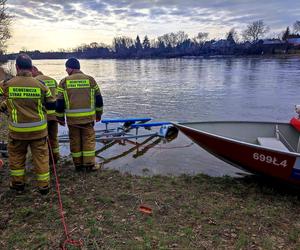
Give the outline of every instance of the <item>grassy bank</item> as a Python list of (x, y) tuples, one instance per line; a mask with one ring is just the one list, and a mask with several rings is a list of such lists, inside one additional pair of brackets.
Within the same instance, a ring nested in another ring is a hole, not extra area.
[[(73, 238), (83, 240), (84, 249), (194, 249), (300, 249), (300, 204), (297, 190), (280, 188), (275, 184), (263, 184), (263, 180), (251, 177), (246, 179), (214, 178), (202, 175), (173, 177), (136, 177), (122, 174), (113, 171), (105, 170), (95, 173), (75, 173), (70, 165), (58, 166), (66, 218)], [(45, 198), (34, 192), (31, 181), (24, 195), (16, 195), (7, 189), (7, 167), (0, 171), (1, 184), (0, 189), (0, 249), (57, 249), (63, 240), (63, 229), (58, 212), (57, 198), (54, 190)], [(141, 204), (146, 204), (154, 210), (152, 215), (143, 214), (138, 209)]]

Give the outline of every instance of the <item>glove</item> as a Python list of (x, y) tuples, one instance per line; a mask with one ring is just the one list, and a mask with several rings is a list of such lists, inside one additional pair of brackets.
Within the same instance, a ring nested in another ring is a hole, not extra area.
[(61, 126), (65, 126), (65, 122), (64, 118), (60, 117), (56, 116), (58, 117), (56, 117), (58, 122)]
[(65, 126), (65, 122), (59, 121), (58, 122), (61, 126)]
[(101, 120), (101, 115), (96, 115), (96, 122), (100, 122)]

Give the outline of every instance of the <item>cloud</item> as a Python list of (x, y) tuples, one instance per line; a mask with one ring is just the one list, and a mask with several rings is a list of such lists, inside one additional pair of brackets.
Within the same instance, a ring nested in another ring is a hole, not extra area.
[[(244, 24), (259, 19), (264, 19), (268, 22), (283, 26), (290, 25), (290, 20), (296, 20), (299, 12), (293, 11), (300, 8), (300, 1), (290, 0), (283, 1), (279, 0), (268, 1), (254, 0), (241, 0), (237, 1), (233, 0), (184, 0), (155, 0), (157, 1), (142, 0), (138, 1), (134, 0), (105, 0), (99, 1), (70, 0), (66, 1), (56, 0), (49, 0), (45, 2), (37, 0), (11, 0), (9, 3), (9, 10), (19, 16), (26, 18), (46, 20), (70, 20), (70, 17), (79, 22), (89, 15), (93, 15), (96, 20), (99, 16), (108, 18), (114, 15), (117, 23), (117, 21), (134, 18), (146, 18), (150, 21), (154, 19), (165, 17), (182, 18), (186, 18), (197, 21), (200, 13), (202, 15), (208, 14), (210, 16), (214, 13), (216, 22), (221, 22), (224, 17), (221, 13), (227, 13), (228, 17), (226, 23), (229, 25), (237, 22)], [(279, 15), (284, 9), (284, 14)]]
[(7, 4), (9, 12), (24, 23), (31, 23), (32, 25), (43, 27), (45, 31), (53, 26), (58, 29), (73, 29), (75, 33), (84, 30), (97, 30), (105, 32), (106, 36), (124, 35), (131, 36), (138, 34), (148, 35), (154, 37), (165, 33), (183, 30), (195, 35), (200, 31), (212, 33), (212, 37), (219, 37), (233, 27), (240, 31), (245, 28), (248, 24), (259, 19), (263, 19), (273, 32), (278, 32), (293, 24), (297, 20), (299, 20), (300, 5), (300, 1), (294, 0), (274, 0), (270, 1), (252, 0), (138, 0), (50, 0), (46, 1), (34, 0), (9, 0)]

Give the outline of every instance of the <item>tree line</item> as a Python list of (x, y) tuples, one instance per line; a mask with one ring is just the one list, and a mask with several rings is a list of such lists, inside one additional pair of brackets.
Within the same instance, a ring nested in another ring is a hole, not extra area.
[[(28, 51), (25, 49), (19, 52), (26, 52), (34, 59), (63, 59), (72, 56), (91, 59), (96, 58), (165, 58), (189, 56), (230, 55), (256, 54), (261, 53), (263, 49), (261, 39), (271, 30), (262, 20), (258, 20), (248, 24), (240, 34), (233, 28), (229, 30), (224, 39), (209, 39), (209, 33), (205, 32), (200, 32), (195, 36), (191, 38), (184, 31), (172, 32), (165, 34), (154, 39), (150, 39), (147, 35), (141, 38), (138, 34), (135, 39), (127, 36), (120, 36), (113, 38), (112, 46), (101, 43), (95, 42), (88, 44), (84, 44), (72, 49), (61, 49), (55, 52)], [(5, 6), (7, 0), (0, 0), (0, 53), (4, 59), (13, 59), (15, 54), (4, 55), (7, 40), (11, 37), (10, 28), (12, 17), (8, 15)], [(293, 25), (291, 30), (289, 26), (283, 31), (275, 35), (269, 39), (283, 41), (280, 45), (283, 49), (287, 50), (289, 46), (284, 42), (291, 38), (300, 38), (300, 21), (297, 20)]]
[(12, 17), (7, 13), (6, 4), (7, 0), (0, 0), (0, 55), (4, 53), (6, 49), (6, 44), (7, 40), (11, 38), (10, 26), (12, 19)]
[[(38, 59), (49, 58), (47, 59), (64, 58), (72, 56), (89, 59), (102, 58), (114, 58), (118, 59), (135, 58), (169, 58), (189, 56), (233, 55), (261, 54), (264, 49), (262, 39), (269, 32), (270, 28), (265, 24), (263, 20), (259, 20), (251, 23), (239, 34), (234, 28), (230, 29), (225, 36), (225, 39), (209, 39), (209, 33), (205, 32), (200, 32), (195, 36), (191, 38), (184, 31), (172, 32), (165, 34), (154, 39), (150, 39), (147, 35), (141, 38), (138, 34), (135, 39), (127, 36), (119, 36), (114, 38), (111, 46), (95, 42), (88, 44), (84, 44), (72, 49), (55, 52), (23, 51), (30, 54), (33, 58)], [(283, 31), (268, 40), (275, 40), (280, 41), (279, 48), (286, 51), (291, 46), (284, 42), (291, 38), (300, 38), (300, 21), (296, 21), (291, 32), (289, 27)], [(276, 45), (268, 45), (273, 47)]]

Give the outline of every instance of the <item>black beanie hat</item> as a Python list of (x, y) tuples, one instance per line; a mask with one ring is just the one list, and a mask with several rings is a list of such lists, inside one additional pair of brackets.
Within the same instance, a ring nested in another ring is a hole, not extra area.
[(32, 61), (30, 57), (26, 54), (19, 54), (16, 59), (16, 65), (21, 69), (27, 70), (31, 70), (32, 68)]
[(69, 58), (66, 62), (65, 64), (66, 68), (76, 69), (80, 69), (80, 65), (79, 61), (75, 58)]

